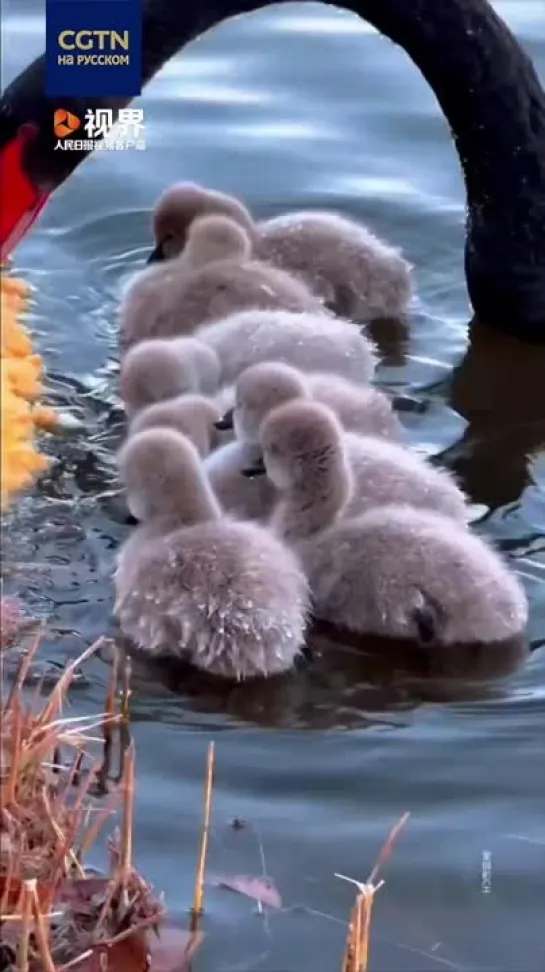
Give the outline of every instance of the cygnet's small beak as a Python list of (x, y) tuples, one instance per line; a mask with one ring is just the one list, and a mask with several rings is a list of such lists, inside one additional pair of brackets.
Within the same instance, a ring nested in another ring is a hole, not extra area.
[(252, 479), (262, 475), (266, 475), (267, 470), (264, 461), (262, 457), (255, 462), (253, 466), (241, 470), (241, 473), (244, 477)]
[(133, 516), (133, 514), (129, 512), (125, 518), (125, 525), (130, 526), (138, 526), (139, 522), (137, 518)]
[(150, 254), (147, 260), (147, 265), (153, 264), (157, 262), (163, 262), (166, 258), (164, 250), (163, 242), (159, 242)]
[(213, 423), (215, 429), (219, 431), (229, 431), (233, 429), (234, 425), (234, 409), (232, 408), (225, 412), (225, 413), (220, 419)]

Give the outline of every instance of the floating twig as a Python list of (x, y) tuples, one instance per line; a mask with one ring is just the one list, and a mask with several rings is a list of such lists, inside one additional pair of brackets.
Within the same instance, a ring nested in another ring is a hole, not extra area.
[(383, 886), (384, 880), (377, 882), (377, 877), (391, 853), (394, 843), (410, 817), (410, 813), (406, 812), (393, 827), (379, 854), (376, 862), (366, 882), (361, 882), (341, 874), (335, 874), (336, 877), (355, 885), (359, 889), (351, 914), (342, 968), (342, 972), (368, 972), (369, 947), (372, 909), (376, 892)]
[(194, 900), (192, 914), (192, 931), (197, 931), (198, 921), (204, 910), (203, 905), (205, 875), (207, 852), (209, 839), (215, 760), (215, 746), (213, 741), (208, 744), (204, 796), (204, 803), (203, 822), (194, 892)]

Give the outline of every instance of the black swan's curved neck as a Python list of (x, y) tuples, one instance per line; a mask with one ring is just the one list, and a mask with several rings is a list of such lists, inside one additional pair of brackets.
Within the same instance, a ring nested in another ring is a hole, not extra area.
[[(470, 297), (477, 316), (491, 325), (530, 339), (545, 340), (545, 95), (529, 58), (487, 0), (341, 0), (336, 5), (360, 15), (407, 52), (431, 86), (449, 124), (463, 167), (467, 193), (466, 273)], [(144, 84), (178, 50), (200, 34), (229, 17), (251, 12), (267, 5), (259, 0), (200, 0), (199, 4), (170, 0), (143, 0), (143, 76)], [(29, 150), (28, 162), (40, 180), (58, 186), (84, 157), (85, 153), (52, 153), (51, 106), (43, 103), (44, 63), (40, 58), (7, 90), (0, 106), (0, 122), (4, 128), (30, 119), (38, 122), (41, 134)], [(125, 102), (73, 100), (73, 111), (107, 104), (117, 110)], [(47, 114), (47, 127), (40, 126), (40, 112)], [(63, 98), (63, 107), (72, 108)]]

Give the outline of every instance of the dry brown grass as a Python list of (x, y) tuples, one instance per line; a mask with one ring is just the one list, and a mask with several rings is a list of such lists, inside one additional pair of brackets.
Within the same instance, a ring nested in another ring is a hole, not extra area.
[[(133, 743), (121, 747), (121, 769), (111, 784), (110, 769), (114, 735), (126, 740), (129, 692), (125, 682), (120, 711), (116, 712), (118, 663), (114, 665), (104, 713), (94, 717), (62, 717), (67, 693), (76, 671), (100, 647), (101, 641), (87, 649), (67, 668), (45, 703), (41, 697), (39, 685), (32, 695), (23, 687), (38, 648), (38, 636), (23, 659), (17, 677), (9, 692), (3, 684), (0, 795), (0, 917), (3, 966), (21, 972), (129, 972), (144, 972), (155, 967), (150, 963), (148, 929), (158, 930), (165, 907), (133, 865), (132, 850), (135, 760)], [(121, 814), (121, 827), (109, 840), (109, 873), (102, 878), (87, 872), (85, 860), (106, 822), (115, 811)], [(189, 936), (181, 957), (184, 962), (198, 943), (196, 936)], [(101, 743), (102, 759), (92, 759), (89, 751)], [(95, 794), (107, 795), (105, 807), (94, 800)]]
[[(67, 694), (76, 671), (100, 648), (101, 640), (83, 652), (65, 671), (44, 704), (39, 684), (32, 695), (24, 687), (38, 647), (39, 633), (24, 658), (9, 693), (2, 684), (0, 771), (0, 966), (19, 972), (183, 972), (200, 942), (199, 921), (202, 914), (215, 766), (214, 742), (208, 747), (202, 828), (189, 933), (179, 933), (169, 956), (154, 960), (152, 929), (157, 931), (165, 915), (163, 904), (135, 868), (133, 861), (133, 829), (135, 778), (135, 754), (129, 731), (130, 668), (115, 655), (103, 713), (95, 717), (63, 717)], [(384, 882), (378, 878), (398, 836), (410, 817), (407, 812), (393, 828), (366, 883), (336, 874), (359, 889), (351, 912), (345, 952), (340, 972), (368, 972), (372, 910), (376, 893)], [(88, 872), (85, 861), (106, 823), (118, 811), (122, 825), (108, 840), (110, 872), (102, 878)], [(112, 760), (117, 742), (120, 759), (117, 773), (112, 776)], [(91, 759), (91, 749), (101, 748), (100, 758)], [(106, 797), (106, 804), (99, 804), (95, 796)]]

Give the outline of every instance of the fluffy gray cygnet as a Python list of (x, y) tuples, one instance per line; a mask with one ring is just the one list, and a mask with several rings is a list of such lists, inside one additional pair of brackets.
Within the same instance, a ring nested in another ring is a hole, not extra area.
[(160, 196), (154, 208), (152, 220), (152, 229), (156, 247), (155, 255), (158, 259), (167, 260), (176, 257), (183, 251), (188, 239), (189, 229), (195, 221), (204, 216), (219, 215), (227, 217), (243, 228), (253, 243), (255, 228), (253, 218), (244, 204), (235, 197), (216, 190), (208, 189), (196, 183), (190, 182), (178, 182), (168, 187)]
[(255, 223), (247, 207), (235, 197), (192, 183), (178, 183), (168, 188), (158, 202), (154, 217), (154, 233), (157, 258), (167, 259), (181, 252), (185, 246), (192, 221), (207, 213), (221, 213), (238, 222), (248, 234), (252, 242), (255, 257), (287, 271), (302, 280), (335, 312), (362, 322), (383, 318), (398, 318), (406, 312), (412, 295), (412, 268), (397, 249), (380, 239), (362, 224), (341, 214), (324, 211), (288, 212), (260, 223)]
[(224, 427), (233, 426), (238, 441), (257, 444), (259, 440), (259, 429), (264, 419), (272, 409), (291, 400), (302, 398), (313, 399), (329, 407), (337, 417), (344, 429), (365, 435), (372, 435), (387, 439), (400, 440), (403, 434), (402, 426), (394, 412), (387, 396), (379, 390), (370, 386), (357, 385), (337, 375), (328, 373), (317, 373), (305, 374), (292, 366), (278, 362), (264, 362), (250, 367), (240, 374), (235, 385), (235, 403), (231, 414), (224, 416)]
[(437, 644), (480, 643), (499, 642), (523, 634), (528, 618), (528, 605), (522, 586), (497, 553), (480, 538), (441, 514), (412, 507), (392, 505), (373, 509), (357, 518), (344, 520), (298, 547), (308, 575), (318, 615), (357, 632), (386, 635)]
[[(327, 486), (329, 493), (318, 493), (314, 477), (302, 477), (299, 486), (301, 501), (309, 518), (321, 517), (320, 506), (331, 501), (337, 506), (339, 491), (344, 495), (343, 516), (351, 516), (388, 503), (408, 504), (418, 508), (436, 510), (466, 525), (469, 515), (464, 495), (447, 472), (433, 467), (424, 459), (400, 444), (371, 436), (358, 436), (344, 431), (331, 409), (315, 401), (300, 399), (281, 405), (270, 413), (271, 425), (262, 424), (259, 441), (263, 442), (264, 426), (274, 429), (275, 437), (268, 464), (273, 469), (277, 455), (282, 462), (287, 456), (292, 464), (292, 472), (299, 466), (307, 470), (311, 458), (325, 470), (320, 479), (321, 487)], [(305, 534), (308, 525), (299, 516), (283, 526), (283, 534), (291, 537)], [(292, 513), (294, 506), (280, 502), (277, 515)], [(275, 485), (280, 472), (270, 477)]]
[(202, 458), (206, 457), (221, 444), (221, 434), (216, 428), (216, 424), (221, 418), (220, 410), (214, 400), (198, 394), (187, 394), (147, 406), (139, 411), (132, 420), (129, 427), (129, 436), (151, 428), (173, 428), (187, 437), (193, 444)]
[(288, 537), (301, 557), (309, 580), (316, 616), (359, 633), (405, 638), (431, 644), (496, 643), (522, 634), (528, 619), (527, 601), (521, 585), (492, 547), (453, 519), (436, 512), (403, 504), (389, 504), (386, 495), (383, 504), (352, 518), (345, 516), (347, 498), (351, 492), (351, 470), (347, 456), (337, 455), (325, 448), (317, 426), (312, 437), (301, 428), (307, 403), (297, 403), (298, 417), (292, 404), (279, 407), (265, 420), (260, 434), (264, 465), (281, 497), (272, 520), (280, 534)]
[(143, 338), (170, 337), (193, 333), (198, 326), (244, 308), (284, 308), (290, 310), (324, 310), (323, 303), (305, 284), (285, 271), (251, 257), (251, 242), (242, 227), (224, 215), (200, 217), (189, 228), (185, 250), (172, 260), (146, 269), (137, 276), (125, 294), (120, 307), (120, 341), (122, 352)]
[(290, 364), (304, 372), (327, 371), (359, 384), (369, 383), (373, 377), (377, 362), (376, 348), (371, 340), (355, 328), (352, 322), (319, 313), (264, 309), (240, 311), (200, 328), (197, 337), (215, 351), (221, 363), (221, 379), (223, 384), (233, 385), (241, 372), (252, 365), (266, 361), (275, 361)]
[(399, 250), (379, 238), (363, 225), (339, 213), (319, 211), (303, 211), (283, 214), (260, 224), (258, 240), (254, 250), (256, 256), (290, 272), (302, 280), (334, 311), (362, 323), (384, 318), (398, 318), (406, 313), (412, 294), (412, 267), (402, 256)]
[(221, 509), (202, 471), (197, 451), (190, 441), (172, 428), (148, 429), (130, 436), (118, 455), (119, 474), (126, 488), (129, 508), (140, 524), (120, 550), (115, 577), (116, 593), (115, 612), (123, 632), (141, 651), (153, 656), (179, 657), (208, 672), (233, 679), (267, 676), (289, 670), (303, 647), (309, 603), (306, 579), (296, 556), (266, 528), (222, 517)]
[(305, 375), (291, 366), (276, 362), (265, 362), (246, 369), (239, 377), (235, 386), (235, 403), (215, 425), (221, 431), (235, 429), (236, 441), (216, 451), (205, 463), (205, 469), (224, 509), (240, 516), (264, 520), (271, 514), (277, 499), (277, 492), (267, 476), (241, 479), (240, 472), (246, 467), (254, 465), (260, 458), (259, 429), (264, 419), (272, 409), (285, 402), (300, 398), (310, 398), (314, 392), (319, 400), (326, 402), (349, 427), (370, 433), (398, 438), (401, 434), (401, 427), (385, 394), (368, 386), (357, 386), (336, 375), (314, 374)]
[(218, 391), (221, 367), (218, 357), (212, 349), (194, 337), (155, 339), (143, 341), (131, 348), (123, 358), (120, 366), (119, 391), (127, 415), (131, 416), (148, 405), (187, 393), (211, 395)]

